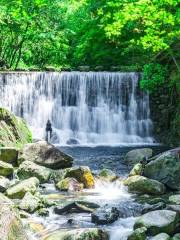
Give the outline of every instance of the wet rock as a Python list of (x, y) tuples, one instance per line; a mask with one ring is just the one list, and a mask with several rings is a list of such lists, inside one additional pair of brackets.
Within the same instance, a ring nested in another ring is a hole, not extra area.
[(44, 208), (40, 208), (37, 212), (38, 215), (41, 216), (49, 216), (49, 212), (48, 209)]
[(78, 182), (75, 178), (66, 178), (60, 181), (56, 184), (57, 189), (59, 189), (61, 191), (81, 191), (83, 188), (83, 184)]
[(14, 170), (12, 164), (6, 163), (2, 161), (0, 161), (0, 175), (2, 176), (6, 176), (4, 177), (9, 176), (11, 176), (12, 175)]
[(143, 171), (143, 165), (140, 163), (139, 163), (135, 164), (135, 165), (131, 171), (129, 175), (129, 176), (142, 175)]
[(10, 148), (6, 147), (0, 147), (0, 159), (1, 161), (15, 165), (17, 164), (18, 154), (18, 150), (16, 148), (10, 147), (12, 148), (8, 147)]
[(85, 189), (86, 188), (93, 188), (95, 183), (94, 180), (94, 178), (89, 168), (90, 167), (83, 166), (79, 166), (81, 167), (73, 167), (65, 170), (65, 173), (64, 178), (70, 177), (71, 178), (75, 178), (78, 182), (83, 183)]
[(19, 207), (20, 209), (28, 212), (31, 213), (35, 212), (40, 206), (41, 204), (41, 202), (39, 198), (33, 195), (29, 192), (27, 192), (24, 197), (21, 201)]
[[(0, 140), (0, 146), (13, 147), (20, 147), (27, 143), (32, 142), (32, 135), (25, 121), (22, 119), (16, 116), (7, 110), (3, 108), (0, 108), (0, 133), (1, 131)], [(9, 163), (16, 164), (17, 156), (17, 150), (13, 148), (14, 149), (6, 148), (0, 148), (1, 149), (0, 158), (2, 160)]]
[(175, 212), (168, 210), (156, 210), (158, 211), (153, 211), (145, 214), (141, 216), (137, 219), (135, 223), (134, 228), (135, 229), (142, 227), (146, 227), (147, 229), (147, 234), (153, 235), (153, 236), (159, 233), (165, 232), (164, 233), (170, 234), (174, 233), (176, 227), (177, 221), (178, 220), (177, 215)]
[(152, 205), (145, 205), (147, 206), (143, 207), (142, 212), (142, 214), (146, 214), (145, 213), (157, 210), (161, 210), (166, 208), (166, 204), (164, 202), (160, 202)]
[(142, 148), (140, 149), (135, 149), (128, 152), (125, 156), (125, 163), (131, 167), (131, 168), (136, 164), (141, 162), (145, 160), (143, 159), (147, 159), (151, 157), (153, 152), (152, 153), (152, 149), (148, 148)]
[(25, 180), (24, 180), (12, 186), (7, 189), (6, 193), (9, 198), (16, 199), (22, 199), (25, 195), (28, 192), (35, 193), (39, 184), (39, 180), (37, 178), (33, 177), (30, 178)]
[(81, 213), (83, 212), (90, 213), (94, 212), (95, 209), (99, 208), (99, 205), (98, 205), (94, 203), (82, 201), (77, 201), (69, 203), (67, 205), (60, 207), (55, 207), (54, 210), (55, 213), (61, 215), (61, 214), (74, 213)]
[(167, 205), (166, 209), (168, 210), (175, 211), (180, 218), (180, 205)]
[(165, 233), (161, 233), (151, 238), (151, 240), (169, 240), (170, 238), (171, 237), (167, 234)]
[(35, 177), (39, 179), (40, 183), (43, 183), (48, 182), (51, 174), (51, 170), (43, 166), (40, 166), (36, 164), (33, 162), (28, 161), (24, 161), (19, 167), (17, 171), (17, 174), (20, 179), (26, 179), (31, 177)]
[(78, 140), (74, 139), (69, 139), (66, 143), (66, 144), (71, 145), (78, 145), (79, 144)]
[(155, 180), (149, 179), (145, 177), (136, 175), (138, 176), (135, 176), (129, 177), (124, 181), (124, 185), (128, 186), (128, 190), (131, 192), (145, 193), (155, 195), (164, 194), (165, 192), (165, 186), (161, 183)]
[(144, 227), (140, 227), (142, 228), (136, 228), (138, 229), (134, 230), (134, 232), (128, 236), (127, 240), (145, 240), (146, 238), (146, 233), (147, 229)]
[(170, 188), (174, 190), (176, 190), (180, 189), (180, 173), (179, 175), (180, 169), (180, 148), (176, 148), (165, 152), (161, 154), (154, 158), (153, 159), (155, 160), (153, 160), (146, 165), (144, 171), (144, 176), (157, 180), (166, 185)]
[(4, 240), (8, 239), (9, 240), (27, 240), (29, 239), (25, 231), (22, 223), (18, 214), (14, 209), (12, 206), (6, 205), (1, 205), (0, 210), (0, 224), (1, 228), (0, 233), (0, 239)]
[(60, 230), (53, 233), (49, 234), (49, 236), (45, 237), (44, 240), (109, 240), (109, 237), (107, 232), (103, 230), (96, 228), (86, 228), (82, 229), (78, 229), (70, 230), (71, 229), (65, 230)]
[(31, 161), (48, 168), (54, 169), (58, 169), (67, 168), (72, 166), (73, 161), (72, 157), (62, 152), (57, 148), (50, 144), (45, 141), (41, 141), (34, 143), (25, 145), (21, 154), (19, 158), (19, 162), (26, 161)]
[(0, 176), (0, 192), (5, 192), (7, 190), (10, 185), (10, 180), (2, 176)]
[(171, 195), (169, 198), (169, 202), (173, 204), (180, 204), (180, 194), (176, 194), (178, 195)]
[(107, 181), (113, 182), (114, 181), (118, 178), (116, 174), (112, 171), (108, 169), (102, 169), (99, 174), (100, 179)]
[(174, 235), (172, 239), (173, 240), (180, 240), (180, 233), (178, 233)]
[(92, 223), (98, 224), (99, 225), (110, 224), (118, 220), (119, 216), (120, 216), (120, 212), (119, 211), (116, 207), (112, 207), (111, 209), (103, 208), (101, 208), (97, 210), (91, 215), (91, 219)]

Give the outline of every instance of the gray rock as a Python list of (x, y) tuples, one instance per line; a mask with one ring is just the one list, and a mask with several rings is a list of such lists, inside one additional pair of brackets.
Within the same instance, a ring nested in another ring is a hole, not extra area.
[(40, 209), (41, 203), (41, 202), (39, 198), (33, 195), (29, 192), (27, 192), (24, 197), (21, 201), (19, 205), (19, 207), (20, 209), (28, 212), (31, 213), (35, 212), (39, 207)]
[(120, 215), (120, 213), (118, 209), (114, 207), (110, 208), (109, 209), (105, 207), (106, 208), (100, 208), (93, 213), (92, 212), (91, 219), (92, 223), (98, 224), (99, 225), (110, 224), (118, 220), (118, 219)]
[(147, 233), (154, 236), (155, 235), (163, 232), (169, 234), (175, 233), (174, 232), (178, 219), (176, 212), (168, 210), (158, 210), (150, 212), (149, 212), (141, 216), (137, 219), (135, 223), (134, 228), (135, 229), (142, 227), (146, 227), (147, 229)]
[(174, 235), (172, 239), (173, 240), (180, 240), (180, 233), (178, 233)]
[(66, 178), (61, 180), (56, 184), (56, 188), (61, 191), (81, 191), (83, 188), (83, 184), (78, 182), (75, 178)]
[(167, 205), (166, 209), (168, 210), (175, 211), (180, 218), (180, 205)]
[(148, 205), (144, 206), (142, 210), (142, 214), (146, 214), (145, 213), (157, 210), (161, 210), (166, 208), (166, 204), (164, 202), (160, 202), (152, 205)]
[(125, 156), (125, 163), (131, 167), (132, 168), (135, 164), (139, 163), (145, 159), (147, 159), (151, 157), (153, 152), (152, 149), (148, 148), (143, 148), (141, 149), (135, 149), (128, 152)]
[(171, 237), (167, 234), (165, 233), (161, 233), (151, 238), (151, 240), (169, 240), (170, 238)]
[(99, 174), (99, 177), (103, 180), (110, 181), (111, 182), (115, 181), (118, 177), (117, 176), (112, 170), (106, 169), (102, 169)]
[(58, 169), (71, 167), (73, 162), (73, 161), (72, 157), (68, 155), (63, 153), (58, 149), (45, 141), (40, 141), (38, 142), (25, 145), (20, 156), (19, 157), (19, 162), (26, 161), (31, 161), (43, 166), (53, 169)]
[(143, 193), (155, 195), (164, 194), (165, 192), (165, 186), (161, 183), (155, 180), (149, 179), (145, 177), (136, 175), (137, 176), (128, 177), (124, 182), (125, 185), (128, 186), (128, 190), (131, 192)]
[(170, 188), (174, 190), (176, 190), (180, 189), (180, 148), (176, 148), (165, 152), (156, 157), (155, 160), (153, 160), (146, 165), (144, 171), (144, 176), (157, 180), (166, 185)]
[(180, 204), (180, 194), (175, 194), (177, 195), (171, 195), (169, 198), (169, 202), (173, 204)]
[(48, 182), (51, 174), (51, 170), (43, 166), (37, 165), (36, 163), (29, 161), (24, 161), (19, 167), (17, 170), (17, 174), (20, 179), (27, 179), (31, 177), (35, 177), (39, 179), (40, 183), (44, 183)]

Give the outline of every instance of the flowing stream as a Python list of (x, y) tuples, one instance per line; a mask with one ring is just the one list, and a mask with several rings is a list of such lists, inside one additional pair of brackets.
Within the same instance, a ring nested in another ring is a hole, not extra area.
[(44, 137), (46, 123), (48, 119), (52, 122), (54, 132), (52, 142), (57, 144), (64, 145), (78, 144), (85, 145), (146, 144), (153, 143), (152, 130), (152, 123), (150, 118), (149, 97), (147, 93), (140, 91), (139, 84), (139, 80), (140, 74), (136, 73), (89, 72), (79, 72), (43, 73), (37, 72), (35, 73), (8, 73), (0, 74), (0, 105), (6, 107), (19, 116), (24, 117), (32, 128), (36, 138), (40, 138)]

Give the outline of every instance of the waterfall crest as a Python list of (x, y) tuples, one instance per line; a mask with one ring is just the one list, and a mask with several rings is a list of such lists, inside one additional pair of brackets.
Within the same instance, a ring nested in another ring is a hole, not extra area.
[(50, 119), (54, 131), (53, 142), (63, 145), (74, 143), (85, 144), (94, 144), (103, 145), (110, 144), (152, 143), (153, 139), (151, 135), (152, 123), (150, 118), (149, 97), (147, 93), (140, 91), (138, 84), (139, 78), (139, 74), (135, 73), (90, 72), (73, 72), (49, 73), (39, 72), (37, 73), (14, 73), (0, 74), (0, 105), (9, 109), (16, 114), (24, 117), (32, 128), (35, 137), (40, 138), (44, 137), (44, 131), (47, 120)]

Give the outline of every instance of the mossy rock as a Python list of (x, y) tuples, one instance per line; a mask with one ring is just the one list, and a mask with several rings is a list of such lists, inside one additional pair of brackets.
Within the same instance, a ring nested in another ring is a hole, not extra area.
[(2, 161), (0, 161), (0, 175), (2, 176), (6, 176), (4, 177), (9, 176), (11, 176), (13, 174), (14, 170), (13, 166), (11, 166), (13, 165)]
[(36, 196), (33, 195), (29, 192), (27, 192), (24, 197), (21, 201), (19, 207), (20, 209), (28, 212), (31, 213), (35, 212), (39, 207), (40, 209), (41, 203), (40, 199)]
[(169, 240), (170, 238), (171, 237), (167, 234), (165, 233), (161, 233), (157, 235), (150, 239), (153, 240)]
[(105, 169), (105, 168), (101, 170), (99, 174), (100, 179), (107, 181), (113, 182), (114, 181), (118, 178), (116, 174), (112, 171), (109, 169)]
[(135, 229), (133, 233), (129, 235), (127, 240), (145, 240), (146, 238), (146, 234), (147, 228), (143, 227), (139, 228), (136, 229), (136, 231)]
[(63, 179), (56, 184), (57, 189), (59, 189), (61, 191), (81, 191), (83, 188), (83, 184), (78, 182), (75, 178), (66, 178), (64, 179)]
[(7, 189), (6, 193), (9, 198), (16, 199), (22, 199), (25, 195), (28, 192), (35, 193), (39, 184), (39, 180), (37, 178), (33, 177), (30, 178), (25, 180), (24, 180), (14, 185)]
[(0, 108), (0, 146), (3, 147), (22, 147), (24, 144), (32, 142), (32, 136), (31, 132), (27, 126), (26, 122), (21, 118), (17, 117), (9, 111), (7, 110), (8, 109)]
[(4, 162), (10, 163), (14, 165), (17, 165), (18, 153), (18, 149), (14, 147), (0, 147), (0, 160)]

